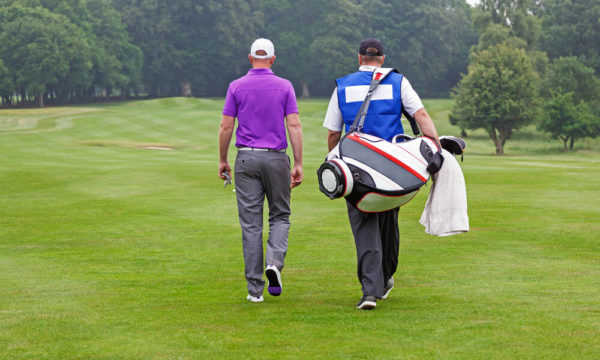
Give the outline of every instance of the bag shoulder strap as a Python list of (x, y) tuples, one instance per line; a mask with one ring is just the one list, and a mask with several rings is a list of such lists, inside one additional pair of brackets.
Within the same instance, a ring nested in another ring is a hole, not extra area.
[(371, 80), (367, 94), (348, 132), (349, 133), (356, 131), (360, 131), (363, 126), (369, 106), (371, 98), (375, 90), (379, 84), (389, 73), (394, 72), (399, 72), (393, 68), (376, 68), (372, 74)]

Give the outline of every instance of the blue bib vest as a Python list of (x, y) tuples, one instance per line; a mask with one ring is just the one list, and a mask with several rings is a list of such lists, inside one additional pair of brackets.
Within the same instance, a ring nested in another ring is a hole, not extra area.
[[(362, 130), (363, 133), (370, 134), (390, 141), (395, 135), (404, 133), (403, 127), (401, 121), (402, 112), (401, 89), (402, 75), (392, 71), (378, 86), (387, 85), (387, 88), (391, 87), (392, 92), (383, 98), (373, 98), (370, 103)], [(372, 72), (366, 71), (359, 71), (336, 80), (339, 106), (342, 114), (346, 132), (348, 132), (362, 104), (366, 95), (366, 89), (364, 95), (359, 99), (354, 96), (348, 99), (346, 95), (352, 93), (357, 93), (351, 89), (347, 92), (347, 88), (358, 86), (364, 86), (368, 87), (371, 81)], [(377, 95), (378, 88), (374, 91)]]

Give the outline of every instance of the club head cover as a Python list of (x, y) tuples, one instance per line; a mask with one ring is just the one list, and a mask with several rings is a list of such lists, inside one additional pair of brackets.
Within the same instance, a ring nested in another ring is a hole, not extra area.
[(429, 164), (426, 169), (431, 175), (435, 174), (440, 170), (442, 166), (444, 161), (444, 157), (443, 157), (441, 152), (439, 151), (433, 153), (429, 161)]
[(451, 136), (440, 136), (440, 143), (443, 149), (445, 149), (454, 155), (462, 155), (466, 148), (466, 142), (462, 139), (457, 137)]

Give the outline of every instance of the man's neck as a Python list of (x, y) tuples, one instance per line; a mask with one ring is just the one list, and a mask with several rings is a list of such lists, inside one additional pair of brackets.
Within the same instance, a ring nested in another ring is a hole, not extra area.
[(363, 64), (359, 66), (359, 70), (361, 69), (365, 69), (365, 71), (370, 71), (380, 66), (374, 65), (369, 65)]

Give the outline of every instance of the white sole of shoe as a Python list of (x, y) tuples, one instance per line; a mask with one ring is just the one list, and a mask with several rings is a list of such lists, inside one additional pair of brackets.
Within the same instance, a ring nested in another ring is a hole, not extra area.
[(358, 306), (356, 307), (359, 309), (363, 309), (367, 310), (368, 309), (372, 309), (376, 307), (376, 302), (369, 301), (365, 301)]
[(262, 296), (258, 298), (256, 297), (254, 297), (250, 295), (248, 295), (247, 298), (250, 302), (256, 303), (263, 302), (263, 300), (264, 300)]
[[(266, 268), (265, 274), (269, 282), (268, 287), (269, 293), (274, 296), (278, 296), (281, 294), (282, 290), (282, 286), (281, 277), (280, 273), (277, 268), (271, 265)], [(269, 288), (278, 288), (279, 290), (278, 292), (274, 292), (273, 294)]]
[(380, 298), (383, 300), (387, 299), (387, 298), (391, 291), (394, 287), (393, 285), (390, 289), (389, 288), (385, 294), (382, 294), (384, 295)]

